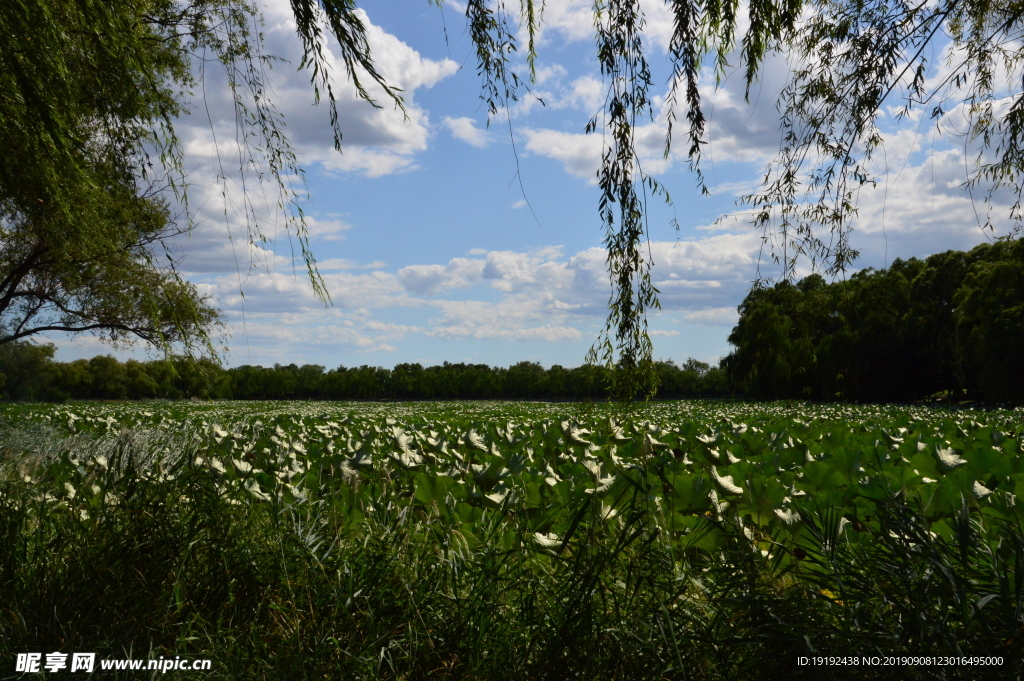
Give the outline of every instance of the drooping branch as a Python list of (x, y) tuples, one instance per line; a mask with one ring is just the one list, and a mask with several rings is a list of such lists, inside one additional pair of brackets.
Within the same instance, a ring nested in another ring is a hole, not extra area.
[(661, 186), (642, 170), (636, 145), (635, 131), (641, 121), (652, 117), (651, 76), (643, 45), (644, 18), (638, 0), (610, 0), (595, 6), (599, 66), (608, 88), (603, 125), (594, 117), (587, 126), (587, 132), (594, 133), (601, 129), (604, 142), (601, 165), (598, 171), (598, 184), (601, 193), (598, 208), (605, 232), (604, 242), (612, 288), (606, 327), (588, 354), (588, 361), (615, 367), (613, 392), (619, 397), (629, 400), (642, 391), (651, 396), (656, 389), (656, 375), (653, 369), (652, 346), (647, 330), (647, 311), (660, 306), (650, 272), (652, 263), (643, 250), (647, 227), (642, 193), (646, 190), (658, 192)]

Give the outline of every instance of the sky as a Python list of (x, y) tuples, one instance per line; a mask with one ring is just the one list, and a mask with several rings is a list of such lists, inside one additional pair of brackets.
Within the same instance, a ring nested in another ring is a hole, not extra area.
[[(327, 367), (464, 362), (506, 366), (522, 361), (578, 366), (604, 324), (610, 292), (595, 181), (602, 145), (600, 134), (585, 135), (586, 122), (599, 111), (606, 91), (595, 61), (591, 0), (547, 0), (539, 42), (536, 83), (506, 110), (489, 120), (460, 3), (448, 0), (440, 8), (425, 0), (369, 0), (362, 2), (370, 46), (381, 73), (403, 91), (404, 115), (373, 87), (380, 109), (358, 100), (332, 50), (342, 143), (341, 153), (335, 149), (327, 105), (315, 105), (309, 71), (298, 71), (301, 55), (288, 0), (271, 0), (263, 5), (265, 50), (280, 58), (268, 76), (273, 99), (306, 177), (302, 204), (318, 268), (332, 300), (328, 306), (317, 299), (275, 202), (274, 186), (240, 176), (235, 113), (224, 75), (211, 63), (176, 128), (183, 142), (194, 228), (175, 245), (179, 270), (224, 313), (226, 325), (220, 340), (225, 365), (311, 363)], [(649, 315), (655, 358), (682, 362), (691, 357), (714, 363), (731, 350), (727, 339), (742, 301), (754, 280), (778, 275), (770, 251), (736, 202), (739, 197), (754, 190), (781, 141), (775, 98), (790, 73), (786, 55), (771, 55), (747, 102), (741, 75), (730, 75), (719, 86), (708, 72), (701, 85), (710, 124), (703, 168), (711, 195), (700, 195), (680, 137), (669, 159), (663, 158), (668, 72), (666, 50), (672, 24), (664, 2), (644, 1), (654, 82), (656, 117), (638, 131), (643, 165), (669, 191), (674, 204), (649, 203), (649, 249), (662, 309)], [(883, 181), (860, 192), (851, 245), (862, 253), (853, 268), (886, 267), (896, 258), (920, 257), (950, 249), (966, 249), (990, 239), (979, 227), (978, 204), (963, 186), (967, 166), (953, 111), (936, 124), (918, 111), (898, 122), (893, 108), (880, 116), (885, 145), (874, 161)], [(122, 358), (156, 356), (142, 348), (114, 350), (94, 337), (50, 337), (61, 361), (109, 353)], [(249, 243), (246, 204), (267, 241)], [(930, 79), (942, 77), (942, 54), (935, 54)], [(525, 75), (525, 62), (512, 63)]]

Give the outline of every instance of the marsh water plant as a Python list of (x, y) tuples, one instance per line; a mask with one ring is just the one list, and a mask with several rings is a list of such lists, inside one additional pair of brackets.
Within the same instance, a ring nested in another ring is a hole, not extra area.
[[(191, 656), (214, 659), (215, 678), (516, 679), (1017, 678), (1021, 674), (1024, 528), (1014, 492), (1023, 478), (1021, 412), (979, 412), (790, 404), (660, 403), (624, 412), (613, 406), (484, 403), (379, 405), (282, 403), (165, 403), (8, 407), (0, 434), (0, 659), (25, 651), (90, 650), (107, 657)], [(984, 668), (923, 665), (914, 667), (800, 668), (796, 658), (809, 655), (1001, 657), (1002, 665)]]

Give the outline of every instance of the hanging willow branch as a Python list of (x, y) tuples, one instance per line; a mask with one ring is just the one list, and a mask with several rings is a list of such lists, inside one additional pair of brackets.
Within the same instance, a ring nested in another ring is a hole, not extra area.
[(642, 170), (636, 146), (635, 131), (640, 120), (653, 118), (650, 90), (652, 82), (642, 40), (644, 18), (637, 0), (608, 0), (594, 5), (598, 60), (602, 76), (608, 86), (603, 126), (595, 116), (585, 128), (588, 133), (602, 132), (604, 144), (597, 182), (601, 192), (598, 208), (605, 232), (604, 242), (612, 288), (606, 327), (588, 355), (588, 362), (600, 361), (615, 368), (613, 392), (619, 398), (631, 399), (639, 390), (652, 395), (656, 389), (656, 375), (653, 370), (652, 347), (647, 327), (647, 310), (660, 307), (650, 273), (652, 263), (643, 251), (647, 228), (642, 190), (666, 194), (656, 181)]
[[(755, 212), (754, 224), (773, 245), (773, 253), (786, 278), (793, 278), (797, 262), (805, 258), (831, 275), (845, 270), (859, 254), (849, 240), (857, 213), (857, 193), (862, 187), (875, 185), (886, 170), (876, 171), (872, 161), (884, 141), (876, 121), (887, 107), (899, 121), (919, 106), (948, 134), (952, 126), (943, 121), (950, 111), (967, 123), (958, 132), (965, 156), (965, 185), (971, 190), (982, 187), (984, 209), (977, 222), (993, 239), (1019, 237), (1022, 228), (1021, 195), (1024, 184), (1024, 97), (1021, 92), (1024, 64), (1022, 11), (1018, 5), (977, 0), (943, 0), (936, 2), (822, 0), (813, 4), (813, 13), (791, 34), (789, 58), (794, 70), (779, 102), (784, 144), (767, 171), (761, 189), (743, 199)], [(993, 202), (1003, 190), (1013, 200), (1000, 229), (993, 223)], [(931, 53), (937, 53), (941, 59), (930, 62)]]

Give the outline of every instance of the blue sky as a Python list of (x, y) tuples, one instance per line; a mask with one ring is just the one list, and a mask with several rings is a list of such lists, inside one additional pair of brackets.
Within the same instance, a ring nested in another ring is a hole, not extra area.
[[(233, 111), (223, 80), (214, 72), (179, 123), (192, 185), (188, 193), (197, 221), (191, 236), (178, 244), (182, 271), (226, 313), (225, 364), (319, 363), (328, 367), (476, 361), (500, 366), (526, 360), (578, 366), (603, 324), (609, 293), (594, 179), (601, 148), (600, 135), (583, 135), (585, 123), (599, 110), (604, 90), (594, 57), (590, 0), (548, 0), (534, 91), (543, 102), (527, 94), (489, 125), (460, 4), (447, 0), (442, 10), (424, 0), (363, 1), (371, 47), (385, 77), (404, 90), (408, 119), (382, 99), (380, 111), (356, 99), (350, 85), (338, 84), (344, 149), (335, 152), (326, 106), (315, 107), (307, 72), (296, 72), (300, 55), (287, 0), (274, 0), (263, 6), (267, 51), (287, 59), (272, 72), (277, 104), (307, 176), (310, 240), (334, 305), (318, 303), (274, 212), (249, 182), (250, 198), (262, 209), (261, 228), (273, 243), (249, 245), (239, 209), (243, 188), (229, 170), (226, 183), (217, 181), (217, 153), (229, 169), (236, 153)], [(711, 122), (704, 168), (713, 195), (700, 196), (682, 155), (682, 139), (669, 161), (662, 160), (663, 112), (640, 132), (645, 165), (673, 195), (674, 208), (650, 203), (650, 246), (663, 309), (649, 318), (658, 359), (715, 361), (729, 351), (727, 338), (744, 295), (754, 278), (776, 273), (757, 233), (741, 218), (715, 221), (736, 210), (736, 197), (753, 189), (778, 146), (780, 134), (774, 100), (789, 71), (784, 54), (770, 58), (750, 104), (744, 101), (741, 77), (731, 76), (717, 89), (709, 73), (703, 88)], [(968, 248), (984, 240), (964, 180), (963, 152), (949, 129), (914, 116), (898, 125), (889, 113), (880, 120), (887, 144), (876, 169), (890, 168), (879, 188), (862, 191), (853, 242), (863, 253), (857, 267), (884, 267), (896, 257), (923, 256), (951, 248)], [(668, 90), (665, 50), (672, 23), (663, 2), (645, 2), (658, 106)], [(53, 338), (60, 360), (112, 352), (94, 338)], [(123, 357), (145, 355), (137, 349), (113, 352)]]

